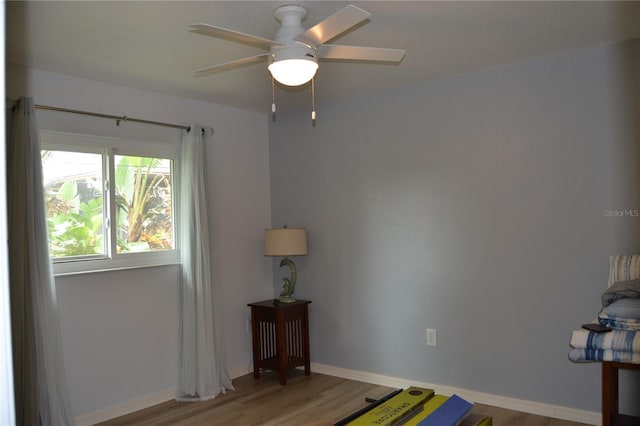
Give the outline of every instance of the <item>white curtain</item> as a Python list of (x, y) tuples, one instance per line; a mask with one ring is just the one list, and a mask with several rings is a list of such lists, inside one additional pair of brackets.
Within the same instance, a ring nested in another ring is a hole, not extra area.
[(49, 254), (43, 187), (41, 157), (33, 102), (32, 98), (21, 98), (9, 113), (7, 145), (7, 193), (10, 290), (16, 414), (17, 425), (73, 425), (73, 421), (66, 382), (60, 336), (55, 286)]
[(205, 400), (213, 398), (227, 389), (233, 389), (224, 361), (220, 335), (220, 319), (216, 312), (219, 304), (214, 293), (211, 245), (209, 239), (211, 218), (207, 203), (206, 147), (204, 142), (211, 137), (209, 129), (203, 129), (201, 125), (192, 124), (188, 132), (183, 130), (180, 172), (180, 205), (179, 209), (181, 262), (182, 266), (181, 297), (181, 326), (180, 349), (179, 386), (177, 399), (183, 401)]

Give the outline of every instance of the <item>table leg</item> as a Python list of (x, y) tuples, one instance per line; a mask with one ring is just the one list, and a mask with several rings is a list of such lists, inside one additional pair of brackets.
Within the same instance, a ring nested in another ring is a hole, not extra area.
[(614, 366), (611, 362), (602, 362), (602, 422), (603, 426), (614, 426), (614, 419), (617, 419), (618, 415), (618, 368)]
[(260, 351), (260, 346), (261, 346), (257, 322), (256, 317), (255, 308), (251, 306), (251, 316), (252, 334), (253, 356), (253, 373), (254, 379), (259, 379), (260, 375), (259, 363)]
[(286, 374), (288, 354), (287, 347), (286, 324), (284, 314), (282, 310), (278, 310), (276, 314), (277, 318), (276, 323), (276, 343), (278, 358), (278, 370), (281, 385), (286, 385)]
[(308, 314), (307, 307), (305, 304), (303, 316), (302, 333), (302, 348), (304, 360), (304, 371), (305, 376), (309, 376), (311, 374), (310, 365), (310, 347), (308, 329), (309, 325), (308, 320)]

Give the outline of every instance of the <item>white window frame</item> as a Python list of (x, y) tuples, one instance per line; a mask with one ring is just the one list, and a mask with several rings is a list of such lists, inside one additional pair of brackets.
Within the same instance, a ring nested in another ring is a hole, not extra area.
[[(103, 154), (103, 174), (105, 189), (103, 204), (104, 212), (106, 251), (105, 255), (91, 255), (79, 257), (57, 258), (53, 260), (53, 269), (56, 276), (68, 275), (175, 264), (180, 263), (178, 214), (176, 210), (179, 184), (179, 146), (165, 143), (135, 140), (43, 130), (40, 130), (41, 150), (60, 150)], [(174, 249), (135, 253), (116, 253), (116, 237), (115, 215), (116, 206), (112, 180), (114, 173), (114, 155), (162, 158), (172, 160), (171, 177), (173, 231)]]

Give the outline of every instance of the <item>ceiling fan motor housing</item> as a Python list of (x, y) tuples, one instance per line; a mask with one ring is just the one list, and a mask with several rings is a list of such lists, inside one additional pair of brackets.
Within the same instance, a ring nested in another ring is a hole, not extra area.
[(276, 35), (274, 41), (281, 46), (272, 46), (269, 63), (290, 59), (304, 59), (317, 63), (316, 50), (313, 46), (308, 46), (295, 41), (294, 38), (305, 31), (301, 24), (303, 20), (307, 17), (307, 11), (304, 7), (295, 5), (287, 5), (276, 8), (275, 15), (276, 19), (281, 22), (281, 26)]

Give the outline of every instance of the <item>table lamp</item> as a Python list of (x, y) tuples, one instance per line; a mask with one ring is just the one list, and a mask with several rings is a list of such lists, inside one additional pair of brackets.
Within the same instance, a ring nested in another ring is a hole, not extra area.
[(280, 263), (280, 267), (287, 266), (291, 269), (291, 274), (290, 278), (283, 278), (283, 289), (278, 300), (283, 303), (291, 303), (296, 301), (292, 296), (295, 290), (297, 275), (296, 265), (288, 256), (302, 256), (308, 254), (306, 230), (303, 228), (287, 228), (286, 226), (282, 228), (265, 229), (264, 248), (264, 256), (284, 257)]

